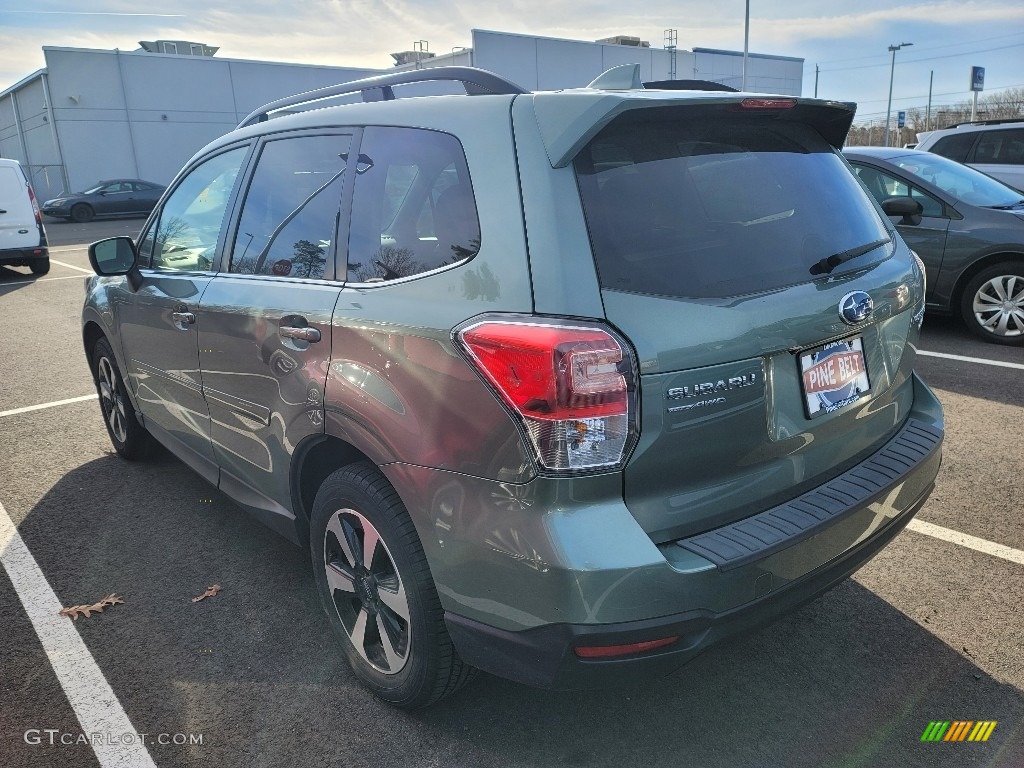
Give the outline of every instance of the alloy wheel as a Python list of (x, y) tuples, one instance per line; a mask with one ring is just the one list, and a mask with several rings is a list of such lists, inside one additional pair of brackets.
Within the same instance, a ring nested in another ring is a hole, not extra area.
[(324, 547), (324, 565), (332, 598), (346, 633), (359, 656), (380, 673), (394, 676), (403, 669), (409, 659), (412, 637), (409, 605), (404, 586), (390, 551), (377, 530), (365, 516), (352, 509), (340, 509), (332, 515), (325, 534)]
[(128, 437), (127, 424), (127, 414), (124, 400), (118, 388), (119, 379), (115, 368), (107, 357), (101, 357), (97, 366), (102, 409), (112, 434), (119, 443), (125, 443)]

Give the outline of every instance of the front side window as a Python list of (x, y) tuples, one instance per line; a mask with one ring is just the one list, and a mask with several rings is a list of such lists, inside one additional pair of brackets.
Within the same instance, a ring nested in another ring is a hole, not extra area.
[[(152, 238), (150, 266), (155, 269), (193, 271), (204, 271), (212, 269), (224, 217), (239, 171), (248, 151), (248, 147), (240, 147), (215, 156), (192, 169), (171, 194), (163, 206)], [(149, 251), (148, 234), (143, 240), (143, 249)]]
[(843, 256), (831, 274), (862, 267), (888, 257), (892, 250), (888, 228), (844, 162), (818, 133), (805, 124), (752, 116), (724, 116), (684, 107), (625, 114), (605, 128), (576, 158), (575, 166), (600, 279), (603, 288), (660, 295), (717, 298), (752, 293), (809, 281), (826, 271), (830, 257)]
[(268, 142), (263, 148), (244, 202), (229, 269), (233, 273), (316, 279), (333, 276), (333, 269), (328, 270), (328, 262), (333, 263), (333, 246), (336, 237), (342, 192), (351, 138), (347, 136), (328, 135), (285, 138)]
[(480, 248), (480, 229), (474, 197), (462, 147), (452, 135), (420, 129), (370, 127), (365, 130), (354, 189), (348, 259), (348, 280), (354, 282), (373, 282), (386, 281), (421, 273), (471, 258)]
[(942, 189), (953, 197), (972, 205), (998, 208), (1018, 205), (1022, 194), (999, 181), (973, 168), (927, 152), (921, 152), (891, 160), (905, 173), (928, 182)]

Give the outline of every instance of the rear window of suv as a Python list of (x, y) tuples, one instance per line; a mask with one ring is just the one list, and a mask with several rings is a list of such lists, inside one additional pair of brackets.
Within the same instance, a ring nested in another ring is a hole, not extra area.
[(806, 282), (821, 276), (821, 260), (876, 245), (833, 269), (832, 275), (886, 258), (891, 253), (890, 234), (858, 181), (828, 143), (809, 126), (758, 116), (690, 117), (680, 108), (643, 110), (610, 123), (577, 157), (575, 164), (600, 281), (604, 288), (662, 295), (708, 298), (741, 295)]

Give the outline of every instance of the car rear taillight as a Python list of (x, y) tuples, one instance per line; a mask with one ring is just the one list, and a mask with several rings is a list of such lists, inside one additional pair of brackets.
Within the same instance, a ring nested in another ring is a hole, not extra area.
[(29, 199), (33, 209), (35, 218), (37, 225), (42, 226), (41, 212), (32, 188), (30, 185), (28, 188)]
[(623, 463), (636, 434), (635, 363), (626, 345), (602, 326), (533, 318), (521, 320), (482, 320), (456, 331), (455, 340), (466, 356), (518, 418), (540, 464), (545, 470), (568, 471), (610, 468)]

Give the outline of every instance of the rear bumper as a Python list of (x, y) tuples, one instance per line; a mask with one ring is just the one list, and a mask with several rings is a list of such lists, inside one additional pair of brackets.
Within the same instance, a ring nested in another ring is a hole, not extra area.
[(48, 248), (44, 245), (33, 248), (5, 249), (0, 249), (0, 265), (17, 266), (28, 266), (38, 261), (49, 259)]
[[(930, 485), (920, 498), (886, 527), (841, 556), (781, 588), (736, 609), (722, 613), (699, 610), (649, 620), (610, 625), (549, 625), (519, 632), (509, 632), (451, 614), (445, 616), (449, 634), (464, 661), (499, 676), (539, 688), (573, 690), (628, 685), (671, 674), (699, 654), (725, 640), (772, 621), (810, 601), (847, 578), (887, 545), (907, 525), (934, 487)], [(680, 639), (662, 649), (615, 660), (585, 660), (577, 657), (573, 649), (579, 646), (623, 645), (673, 636)]]
[[(915, 409), (907, 423), (884, 447), (847, 472), (806, 495), (738, 523), (657, 548), (670, 566), (671, 576), (653, 567), (618, 572), (617, 585), (633, 582), (634, 595), (643, 595), (649, 605), (673, 595), (683, 610), (619, 622), (552, 622), (520, 630), (497, 627), (478, 617), (468, 617), (448, 608), (446, 620), (453, 642), (465, 661), (494, 674), (541, 688), (578, 689), (637, 682), (643, 678), (669, 674), (714, 644), (770, 621), (827, 591), (867, 562), (902, 530), (932, 492), (941, 461), (942, 425), (941, 406), (923, 383), (915, 379)], [(574, 650), (581, 646), (626, 645), (675, 637), (670, 646), (612, 659), (581, 659)], [(612, 603), (615, 589), (610, 588), (601, 595)], [(579, 579), (576, 588), (581, 593), (586, 582)], [(824, 492), (830, 504), (814, 495)], [(593, 616), (598, 606), (588, 600)], [(775, 528), (774, 536), (762, 527)]]

